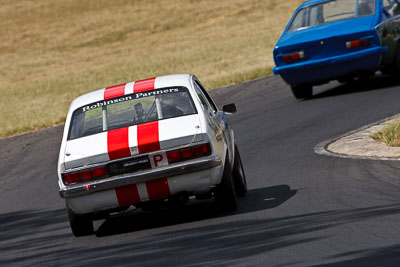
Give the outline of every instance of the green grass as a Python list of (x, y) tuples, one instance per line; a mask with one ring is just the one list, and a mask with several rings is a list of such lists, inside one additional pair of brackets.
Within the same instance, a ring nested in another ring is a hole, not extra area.
[(384, 126), (382, 129), (375, 133), (371, 136), (374, 140), (385, 143), (386, 144), (393, 147), (400, 147), (400, 123), (399, 119), (394, 119)]
[(136, 0), (132, 1), (118, 0), (111, 1), (103, 0), (56, 0), (26, 1), (1, 0), (0, 11), (0, 32), (2, 37), (0, 43), (0, 137), (40, 128), (64, 122), (70, 102), (79, 95), (101, 88), (130, 81), (168, 74), (179, 73), (194, 73), (209, 89), (269, 75), (273, 66), (272, 49), (295, 8), (302, 0), (285, 1), (267, 0)]

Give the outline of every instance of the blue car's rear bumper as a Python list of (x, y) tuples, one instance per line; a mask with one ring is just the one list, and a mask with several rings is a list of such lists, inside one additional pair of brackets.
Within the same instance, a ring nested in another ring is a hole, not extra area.
[(338, 78), (345, 75), (351, 74), (357, 71), (371, 71), (376, 69), (379, 65), (382, 53), (386, 52), (388, 48), (379, 46), (338, 56), (315, 60), (309, 60), (302, 62), (273, 68), (274, 74), (279, 74), (289, 85), (308, 84), (316, 84)]

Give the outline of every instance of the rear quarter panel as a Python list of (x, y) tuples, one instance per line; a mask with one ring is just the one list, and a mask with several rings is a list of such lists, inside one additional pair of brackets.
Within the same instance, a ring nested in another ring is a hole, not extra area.
[(223, 162), (225, 162), (225, 155), (228, 148), (223, 138), (223, 132), (219, 127), (204, 110), (198, 99), (198, 95), (194, 95), (193, 97), (195, 101), (196, 107), (197, 108), (202, 131), (205, 132), (207, 137), (210, 142), (213, 154), (219, 156), (223, 159)]
[(396, 51), (397, 44), (399, 40), (400, 36), (400, 14), (384, 21), (375, 27), (380, 38), (382, 45), (387, 47), (388, 49), (387, 53), (383, 54), (382, 59), (381, 66), (387, 66), (393, 64)]
[[(224, 140), (223, 135), (222, 129), (211, 119), (211, 115), (207, 113), (204, 109), (200, 101), (199, 97), (196, 93), (194, 89), (193, 80), (190, 86), (190, 92), (198, 113), (202, 131), (205, 133), (210, 143), (213, 154), (221, 157), (223, 164), (225, 163), (225, 158), (227, 155), (228, 147)], [(222, 175), (223, 168), (214, 168), (213, 172), (212, 177), (219, 177), (218, 180)], [(194, 79), (198, 79), (195, 76)]]

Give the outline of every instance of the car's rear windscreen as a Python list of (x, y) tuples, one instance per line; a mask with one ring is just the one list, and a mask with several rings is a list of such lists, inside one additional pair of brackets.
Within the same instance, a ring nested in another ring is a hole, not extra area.
[(287, 30), (288, 32), (295, 31), (310, 27), (337, 21), (366, 16), (374, 15), (375, 13), (376, 0), (335, 0), (331, 1), (323, 2), (317, 4), (311, 5), (303, 8), (298, 11), (295, 16)]
[(91, 135), (105, 131), (121, 128), (164, 119), (190, 115), (197, 113), (194, 103), (187, 88), (183, 87), (174, 87), (172, 88), (165, 88), (136, 93), (131, 94), (109, 99), (88, 104), (75, 110), (72, 116), (68, 139), (69, 140)]

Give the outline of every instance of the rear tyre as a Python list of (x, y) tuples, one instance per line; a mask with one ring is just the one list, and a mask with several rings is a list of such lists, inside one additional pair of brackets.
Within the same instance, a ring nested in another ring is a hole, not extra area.
[(235, 211), (237, 208), (237, 197), (233, 180), (232, 173), (229, 161), (227, 155), (224, 168), (223, 175), (221, 182), (216, 188), (215, 192), (215, 196), (216, 202), (218, 206), (221, 210), (228, 211)]
[(235, 153), (233, 170), (232, 174), (237, 196), (241, 197), (245, 195), (247, 192), (247, 183), (245, 174), (244, 170), (237, 145), (235, 143)]
[(359, 77), (358, 78), (358, 82), (362, 84), (367, 85), (370, 83), (371, 79), (375, 74), (375, 72), (371, 71), (368, 71), (361, 73)]
[(78, 237), (90, 235), (94, 233), (93, 220), (90, 214), (85, 214), (81, 215), (74, 213), (70, 207), (66, 204), (67, 213), (69, 220), (71, 229), (74, 236)]
[(397, 79), (399, 79), (400, 73), (400, 41), (398, 41), (396, 48), (396, 52), (394, 62), (394, 66), (393, 77)]
[(382, 74), (383, 75), (394, 75), (395, 69), (393, 65), (389, 66), (391, 67), (385, 67), (380, 70)]
[(293, 94), (296, 99), (306, 99), (311, 98), (313, 93), (312, 86), (310, 85), (291, 85), (291, 90)]
[(339, 78), (338, 81), (338, 82), (343, 84), (344, 83), (351, 83), (353, 82), (355, 77), (353, 76), (355, 75), (347, 75), (349, 76), (344, 76)]

